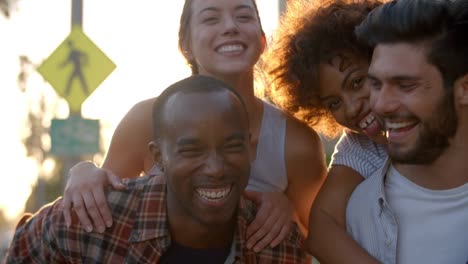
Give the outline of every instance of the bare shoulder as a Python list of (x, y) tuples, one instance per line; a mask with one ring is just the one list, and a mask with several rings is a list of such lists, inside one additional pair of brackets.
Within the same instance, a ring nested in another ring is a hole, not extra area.
[(286, 154), (287, 158), (291, 158), (296, 159), (315, 157), (316, 158), (324, 158), (324, 151), (322, 143), (320, 138), (317, 132), (313, 129), (304, 123), (291, 116), (287, 115), (286, 122), (287, 122), (286, 129)]
[(298, 222), (304, 234), (307, 234), (310, 208), (325, 178), (326, 172), (326, 163), (324, 149), (319, 136), (315, 130), (291, 116), (288, 116), (286, 126), (285, 153), (286, 166), (288, 181), (288, 187), (285, 193), (294, 206), (296, 210), (298, 218)]
[(117, 126), (113, 134), (106, 157), (103, 164), (103, 167), (112, 171), (120, 177), (124, 178), (139, 175), (142, 171), (146, 171), (152, 166), (152, 162), (148, 148), (148, 144), (151, 140), (152, 130), (151, 124), (152, 112), (152, 107), (155, 97), (136, 103), (126, 114)]
[(152, 110), (152, 108), (153, 104), (157, 97), (152, 97), (154, 98), (147, 99), (139, 102), (134, 105), (127, 113), (124, 117), (119, 124), (119, 126), (124, 125), (130, 124), (133, 126), (139, 126), (151, 124), (151, 122), (147, 122), (151, 120)]

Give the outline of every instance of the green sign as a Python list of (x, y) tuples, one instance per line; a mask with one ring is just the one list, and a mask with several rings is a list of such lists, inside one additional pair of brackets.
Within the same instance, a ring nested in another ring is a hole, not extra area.
[(78, 116), (73, 115), (67, 119), (53, 119), (50, 129), (51, 141), (52, 141), (51, 154), (58, 156), (76, 156), (88, 154), (94, 154), (99, 152), (99, 120), (84, 119)]
[(42, 64), (37, 69), (44, 79), (49, 82), (56, 92), (68, 102), (71, 113), (79, 113), (81, 109), (81, 105), (87, 98), (107, 77), (115, 68), (116, 66), (84, 33), (80, 27), (74, 27), (70, 34)]

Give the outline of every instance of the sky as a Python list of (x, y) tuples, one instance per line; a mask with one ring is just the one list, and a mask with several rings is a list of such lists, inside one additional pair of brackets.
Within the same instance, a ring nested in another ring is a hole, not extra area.
[[(177, 80), (189, 76), (190, 72), (177, 48), (177, 38), (179, 18), (184, 0), (155, 1), (151, 0), (135, 0), (131, 1), (115, 0), (84, 0), (83, 19), (83, 32), (118, 66), (111, 74), (84, 102), (81, 110), (84, 118), (99, 119), (105, 136), (103, 144), (107, 147), (112, 132), (125, 113), (138, 101), (156, 96), (166, 87)], [(56, 92), (38, 73), (33, 71), (29, 79), (27, 96), (18, 89), (17, 76), (20, 70), (19, 55), (27, 55), (34, 64), (40, 65), (70, 33), (71, 0), (20, 0), (10, 19), (0, 18), (0, 86), (1, 92), (0, 119), (3, 123), (0, 133), (0, 139), (3, 182), (0, 186), (0, 207), (11, 221), (23, 212), (25, 203), (37, 178), (37, 168), (35, 162), (25, 156), (25, 151), (20, 138), (27, 133), (24, 128), (28, 106), (43, 92), (52, 103), (57, 97)], [(257, 0), (265, 32), (269, 35), (277, 25), (278, 11), (278, 4), (272, 0)], [(51, 118), (67, 118), (68, 108), (65, 100), (60, 100), (55, 106), (57, 110)]]

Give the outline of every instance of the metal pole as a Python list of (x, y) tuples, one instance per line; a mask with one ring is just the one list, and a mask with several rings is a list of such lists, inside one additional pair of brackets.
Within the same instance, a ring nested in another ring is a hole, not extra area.
[[(83, 0), (72, 0), (71, 11), (71, 30), (74, 27), (82, 27), (83, 21)], [(62, 176), (63, 182), (63, 187), (65, 188), (67, 182), (69, 177), (69, 170), (76, 164), (81, 161), (81, 156), (64, 156), (62, 160), (63, 162), (62, 168), (63, 168)], [(81, 119), (81, 108), (80, 111), (72, 113), (71, 110), (69, 118), (73, 118), (75, 116)]]
[(72, 0), (71, 20), (71, 27), (75, 26), (79, 26), (81, 27), (83, 23), (83, 0)]

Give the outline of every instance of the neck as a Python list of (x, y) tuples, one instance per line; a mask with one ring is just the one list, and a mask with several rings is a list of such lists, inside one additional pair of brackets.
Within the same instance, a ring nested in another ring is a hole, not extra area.
[(429, 189), (438, 190), (451, 189), (468, 183), (468, 163), (466, 158), (468, 155), (468, 131), (464, 128), (467, 121), (465, 119), (465, 124), (459, 123), (459, 128), (457, 133), (450, 143), (450, 145), (437, 160), (430, 164), (419, 165), (403, 164), (394, 164), (400, 173), (412, 181), (421, 186)]
[(167, 204), (167, 208), (170, 234), (172, 240), (183, 246), (191, 248), (202, 249), (225, 248), (231, 245), (236, 227), (236, 214), (232, 219), (232, 220), (226, 223), (208, 224), (200, 222), (200, 221), (192, 216), (182, 212), (176, 208), (181, 205), (173, 206), (174, 199), (170, 199), (168, 195)]
[(246, 106), (249, 117), (249, 121), (252, 132), (253, 139), (255, 138), (260, 128), (262, 119), (263, 111), (263, 105), (261, 100), (255, 96), (254, 83), (254, 78), (253, 73), (251, 70), (250, 72), (243, 74), (227, 75), (219, 77), (222, 80), (228, 84), (239, 93), (243, 100)]

